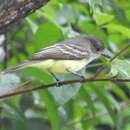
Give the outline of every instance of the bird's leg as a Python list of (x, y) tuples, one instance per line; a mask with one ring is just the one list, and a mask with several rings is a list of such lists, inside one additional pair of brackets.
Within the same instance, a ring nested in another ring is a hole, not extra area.
[(85, 78), (84, 76), (78, 73), (70, 71), (71, 70), (66, 69), (67, 71), (75, 76), (76, 76), (80, 78), (80, 82), (83, 82)]
[(57, 85), (55, 86), (60, 87), (59, 83), (60, 81), (54, 73), (50, 72), (49, 73), (55, 78), (56, 82)]

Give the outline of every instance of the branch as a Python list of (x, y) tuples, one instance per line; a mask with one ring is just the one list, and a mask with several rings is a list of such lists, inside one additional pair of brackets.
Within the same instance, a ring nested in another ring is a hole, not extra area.
[[(106, 81), (121, 82), (130, 82), (130, 78), (123, 79), (121, 78), (116, 78), (110, 77), (108, 78), (98, 78), (92, 79), (94, 78), (89, 78), (82, 80), (82, 82), (81, 81), (80, 79), (75, 80), (71, 80), (63, 81), (58, 82), (59, 86), (70, 84), (79, 83), (89, 82), (93, 82)], [(18, 90), (17, 91), (8, 93), (0, 96), (0, 100), (1, 99), (17, 95), (23, 94), (34, 91), (39, 90), (43, 90), (49, 88), (54, 87), (58, 84), (56, 83), (51, 83), (53, 84), (41, 85), (37, 87), (27, 88), (26, 88)]]
[(41, 7), (46, 4), (49, 0), (0, 0), (0, 32), (1, 32), (12, 23), (13, 23), (26, 16), (32, 13), (37, 9)]
[(112, 58), (111, 58), (109, 62), (110, 62), (114, 61), (117, 57), (123, 53), (129, 48), (130, 48), (130, 44), (127, 45), (127, 46), (123, 48)]

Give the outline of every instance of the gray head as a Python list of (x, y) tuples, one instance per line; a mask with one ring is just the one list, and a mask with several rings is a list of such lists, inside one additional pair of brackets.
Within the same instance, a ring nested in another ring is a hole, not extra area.
[(93, 53), (95, 54), (99, 54), (104, 56), (110, 58), (112, 57), (112, 53), (106, 49), (105, 50), (104, 45), (102, 41), (92, 36), (83, 36), (83, 38), (87, 40), (88, 41), (89, 41), (90, 46)]
[(104, 45), (102, 41), (96, 38), (91, 36), (87, 36), (86, 39), (90, 41), (92, 51), (97, 52), (102, 52), (104, 49)]

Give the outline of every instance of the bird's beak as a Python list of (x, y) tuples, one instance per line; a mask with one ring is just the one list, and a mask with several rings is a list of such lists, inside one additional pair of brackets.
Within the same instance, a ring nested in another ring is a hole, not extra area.
[(110, 58), (114, 57), (113, 56), (113, 55), (108, 49), (104, 49), (101, 54), (102, 55), (105, 57)]

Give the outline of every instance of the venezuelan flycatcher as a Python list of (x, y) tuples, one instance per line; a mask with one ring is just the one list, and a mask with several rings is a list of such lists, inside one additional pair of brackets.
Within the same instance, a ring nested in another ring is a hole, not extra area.
[(28, 67), (36, 67), (41, 69), (45, 69), (53, 73), (67, 73), (71, 72), (74, 73), (80, 70), (92, 61), (98, 58), (100, 58), (101, 55), (104, 55), (109, 56), (107, 52), (104, 48), (103, 43), (95, 37), (82, 35), (81, 36), (77, 36), (77, 37), (62, 41), (52, 46), (47, 47), (42, 49), (40, 52), (36, 53), (30, 58), (26, 61), (12, 68), (7, 69), (3, 72), (6, 73), (15, 72), (16, 70)]

